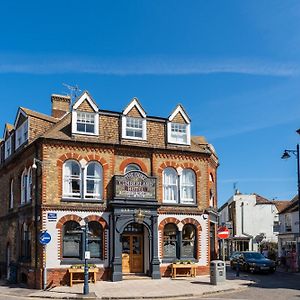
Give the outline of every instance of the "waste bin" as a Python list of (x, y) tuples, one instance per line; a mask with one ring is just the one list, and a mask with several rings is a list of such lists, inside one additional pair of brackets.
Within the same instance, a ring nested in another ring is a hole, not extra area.
[(210, 264), (210, 282), (212, 285), (216, 285), (219, 283), (225, 282), (226, 278), (226, 271), (225, 262), (224, 262), (220, 260), (212, 260)]
[(12, 262), (10, 262), (9, 267), (9, 277), (8, 279), (9, 283), (17, 283), (17, 269), (18, 267), (16, 263)]

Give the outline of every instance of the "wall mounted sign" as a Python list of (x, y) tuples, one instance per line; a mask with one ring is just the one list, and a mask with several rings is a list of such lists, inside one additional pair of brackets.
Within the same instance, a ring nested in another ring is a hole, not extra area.
[(56, 221), (57, 219), (57, 213), (49, 212), (48, 214), (47, 212), (47, 217), (48, 221)]
[(132, 199), (135, 198), (139, 198), (147, 200), (156, 200), (156, 178), (152, 177), (149, 177), (143, 173), (139, 171), (132, 171), (122, 175), (115, 175), (115, 198), (128, 198)]

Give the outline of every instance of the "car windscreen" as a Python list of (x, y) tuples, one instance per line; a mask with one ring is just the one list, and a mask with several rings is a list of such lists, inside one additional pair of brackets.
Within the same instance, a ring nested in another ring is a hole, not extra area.
[(264, 259), (264, 256), (260, 253), (252, 252), (254, 253), (248, 252), (250, 253), (244, 253), (244, 257), (247, 259)]

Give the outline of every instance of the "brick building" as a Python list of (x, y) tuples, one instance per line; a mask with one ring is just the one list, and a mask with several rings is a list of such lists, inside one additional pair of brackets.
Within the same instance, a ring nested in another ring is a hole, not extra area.
[[(216, 172), (218, 161), (214, 148), (202, 137), (190, 136), (191, 122), (182, 106), (178, 105), (168, 118), (148, 116), (135, 97), (121, 113), (100, 109), (89, 93), (85, 92), (72, 103), (69, 96), (52, 95), (52, 117), (23, 108), (19, 108), (14, 125), (6, 124), (3, 139), (0, 143), (1, 154), (0, 177), (1, 204), (0, 219), (0, 277), (27, 283), (31, 287), (38, 287), (65, 284), (69, 281), (67, 270), (73, 265), (82, 263), (83, 242), (79, 227), (87, 223), (89, 229), (88, 246), (91, 257), (88, 263), (95, 264), (99, 268), (98, 279), (118, 281), (128, 274), (143, 274), (156, 279), (170, 275), (170, 264), (175, 260), (190, 260), (197, 264), (197, 274), (208, 274), (210, 258), (216, 254), (215, 231), (217, 211), (216, 186)], [(50, 234), (51, 240), (46, 246), (40, 245), (39, 236), (44, 230)]]

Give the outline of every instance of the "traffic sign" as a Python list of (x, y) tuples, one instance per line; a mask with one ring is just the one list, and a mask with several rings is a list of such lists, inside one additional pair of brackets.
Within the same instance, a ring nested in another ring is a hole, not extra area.
[(51, 240), (51, 235), (47, 232), (45, 231), (41, 233), (39, 237), (39, 242), (43, 245), (44, 245), (48, 244)]
[(224, 226), (220, 226), (222, 227), (219, 227), (217, 231), (217, 235), (219, 239), (227, 239), (229, 237), (230, 233), (228, 228)]

